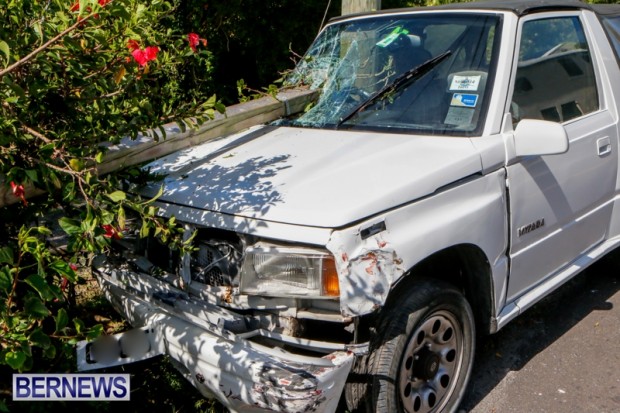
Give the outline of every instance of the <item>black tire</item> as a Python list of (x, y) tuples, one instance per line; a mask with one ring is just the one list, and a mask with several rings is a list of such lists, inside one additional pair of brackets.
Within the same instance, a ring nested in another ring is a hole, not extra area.
[(382, 311), (375, 337), (371, 342), (366, 370), (369, 374), (369, 394), (361, 395), (366, 386), (358, 385), (355, 396), (360, 410), (370, 407), (370, 411), (386, 413), (398, 412), (417, 413), (455, 412), (463, 398), (472, 370), (475, 348), (475, 324), (472, 310), (464, 296), (451, 285), (436, 280), (417, 279), (411, 287), (392, 300)]
[(346, 404), (346, 411), (350, 413), (371, 413), (370, 408), (371, 400), (368, 392), (369, 382), (369, 376), (367, 372), (368, 366), (368, 355), (364, 355), (362, 356), (358, 356), (353, 366), (345, 385), (344, 393)]

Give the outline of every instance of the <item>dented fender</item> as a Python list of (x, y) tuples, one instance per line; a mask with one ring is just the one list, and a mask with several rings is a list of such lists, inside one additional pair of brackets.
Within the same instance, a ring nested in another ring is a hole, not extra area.
[[(492, 287), (490, 291), (480, 293), (493, 296), (493, 317), (504, 304), (507, 281), (507, 237), (505, 173), (502, 169), (486, 175), (474, 175), (446, 188), (430, 197), (414, 201), (395, 209), (368, 219), (351, 227), (334, 231), (326, 247), (335, 257), (339, 273), (340, 289), (340, 308), (343, 316), (352, 317), (368, 314), (384, 305), (393, 286), (420, 262), (438, 252), (460, 245), (476, 246), (486, 256), (486, 261), (480, 264), (490, 266), (491, 279), (484, 282)], [(500, 229), (492, 232), (489, 228)]]
[(356, 248), (349, 248), (354, 241), (349, 239), (342, 233), (334, 233), (326, 247), (334, 254), (340, 278), (340, 287), (341, 311), (343, 316), (355, 316), (370, 313), (385, 303), (393, 283), (404, 274), (403, 262), (391, 245), (379, 235), (368, 239)]

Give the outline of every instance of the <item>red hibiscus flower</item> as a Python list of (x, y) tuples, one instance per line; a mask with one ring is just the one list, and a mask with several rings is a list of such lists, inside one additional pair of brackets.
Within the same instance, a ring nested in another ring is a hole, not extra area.
[(103, 235), (104, 237), (114, 239), (120, 239), (121, 237), (117, 230), (111, 225), (107, 224), (106, 225), (102, 225), (102, 228), (106, 231)]
[(145, 48), (145, 54), (147, 61), (155, 60), (159, 51), (159, 48), (156, 46), (150, 46)]
[(140, 49), (140, 47), (139, 42), (133, 39), (129, 39), (127, 43), (127, 48), (132, 52), (135, 50)]
[[(71, 6), (70, 10), (71, 12), (75, 12), (79, 11), (80, 7), (80, 3), (81, 2), (77, 1)], [(98, 0), (98, 4), (102, 7), (104, 7), (113, 0)], [(86, 8), (86, 13), (91, 13), (92, 10), (90, 6)], [(82, 16), (78, 16), (78, 22), (80, 22), (84, 19)], [(93, 18), (97, 19), (99, 18), (99, 14), (94, 14)], [(86, 23), (82, 22), (82, 25)]]
[(140, 66), (145, 66), (148, 61), (146, 58), (145, 53), (144, 51), (140, 49), (135, 49), (137, 50), (132, 51), (132, 55), (136, 61)]
[[(79, 11), (80, 5), (79, 1), (76, 1), (72, 6), (70, 9), (71, 12)], [(113, 0), (98, 0), (98, 4), (102, 7), (104, 7)], [(86, 10), (90, 12), (90, 8), (89, 8)]]
[(197, 48), (196, 47), (199, 43), (200, 37), (195, 33), (189, 33), (188, 36), (189, 45), (194, 52), (197, 52)]
[(69, 281), (66, 277), (63, 276), (62, 279), (60, 287), (62, 291), (66, 291), (67, 287), (68, 287)]
[(20, 185), (16, 184), (13, 180), (10, 183), (12, 190), (13, 195), (16, 197), (21, 199), (24, 206), (27, 206), (27, 202), (25, 198), (25, 191), (24, 186), (20, 184)]
[(131, 52), (132, 55), (136, 61), (140, 66), (144, 66), (150, 61), (155, 60), (159, 51), (158, 46), (150, 46), (143, 49), (136, 49)]
[(199, 37), (199, 35), (195, 33), (190, 33), (189, 32), (188, 37), (189, 44), (192, 50), (193, 50), (196, 54), (197, 50), (196, 46), (200, 43), (202, 43), (206, 48), (207, 44), (207, 40)]

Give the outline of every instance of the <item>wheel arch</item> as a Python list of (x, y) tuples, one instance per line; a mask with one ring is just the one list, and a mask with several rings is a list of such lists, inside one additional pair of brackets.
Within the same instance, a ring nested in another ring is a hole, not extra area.
[(490, 333), (492, 328), (492, 319), (494, 312), (494, 293), (492, 271), (487, 257), (481, 248), (472, 244), (458, 244), (436, 252), (417, 263), (402, 276), (392, 287), (386, 305), (396, 296), (415, 287), (416, 279), (422, 276), (428, 278), (442, 280), (458, 288), (464, 295), (469, 302), (475, 317), (477, 330), (483, 332)]

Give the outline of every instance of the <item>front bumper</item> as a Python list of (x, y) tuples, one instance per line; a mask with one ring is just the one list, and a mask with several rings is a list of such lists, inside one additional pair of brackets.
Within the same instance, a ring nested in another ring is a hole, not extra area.
[[(106, 297), (119, 312), (125, 316), (132, 326), (137, 327), (148, 337), (141, 356), (128, 356), (121, 351), (118, 357), (99, 360), (92, 358), (90, 343), (81, 342), (78, 346), (78, 370), (85, 370), (123, 364), (159, 354), (166, 353), (175, 361), (175, 365), (204, 396), (217, 399), (233, 412), (275, 411), (280, 412), (334, 412), (355, 357), (344, 345), (306, 340), (272, 334), (259, 329), (236, 334), (226, 327), (244, 322), (240, 315), (201, 299), (197, 299), (159, 279), (142, 273), (111, 267), (103, 257), (95, 266), (95, 274)], [(284, 343), (297, 347), (318, 348), (330, 353), (322, 357), (297, 354), (284, 350), (281, 345), (269, 346), (250, 339), (260, 335), (274, 339), (285, 339)]]

